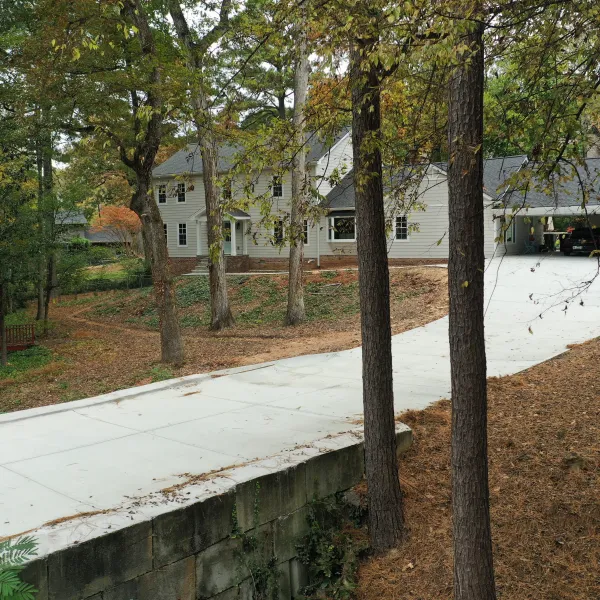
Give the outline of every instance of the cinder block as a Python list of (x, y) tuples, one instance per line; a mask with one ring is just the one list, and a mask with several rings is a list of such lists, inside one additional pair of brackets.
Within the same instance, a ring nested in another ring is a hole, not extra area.
[(36, 595), (36, 600), (48, 600), (48, 562), (46, 557), (42, 559), (37, 559), (26, 564), (26, 565), (20, 575), (22, 581), (34, 586), (39, 591)]
[(307, 496), (309, 501), (316, 498), (322, 498), (350, 488), (357, 484), (362, 479), (364, 471), (364, 447), (362, 442), (348, 447), (320, 455), (308, 460), (306, 464), (306, 478)]
[(240, 558), (242, 550), (242, 541), (238, 538), (229, 538), (207, 548), (196, 556), (196, 582), (197, 588), (196, 595), (199, 600), (208, 599), (235, 586), (245, 579), (249, 577), (250, 573), (244, 563)]
[(301, 592), (309, 583), (308, 565), (303, 564), (299, 559), (295, 558), (289, 561), (290, 569), (291, 598), (298, 598), (302, 596)]
[(274, 538), (274, 552), (278, 561), (287, 561), (297, 555), (296, 546), (299, 542), (301, 537), (307, 534), (309, 530), (309, 525), (307, 521), (308, 513), (308, 507), (305, 506), (284, 517), (278, 519), (273, 522)]
[(145, 522), (99, 537), (50, 555), (48, 559), (48, 600), (81, 600), (148, 572), (152, 569), (152, 527), (150, 522)]
[(104, 592), (102, 600), (195, 600), (196, 583), (195, 578), (195, 557), (188, 557), (180, 561), (159, 568), (149, 573)]
[(236, 488), (236, 510), (239, 529), (243, 532), (271, 521), (283, 514), (291, 513), (307, 503), (305, 465), (301, 464), (291, 468), (240, 484)]
[(240, 584), (252, 576), (250, 570), (253, 566), (266, 564), (273, 556), (273, 529), (269, 522), (256, 530), (251, 530), (244, 534), (245, 540), (241, 537), (224, 540), (199, 553), (196, 557), (196, 567), (197, 599), (204, 600), (210, 598), (235, 586), (240, 586), (240, 594), (245, 594), (245, 588)]
[[(211, 600), (236, 600), (241, 599), (241, 586), (235, 586), (228, 589), (213, 597)], [(248, 599), (252, 600), (252, 598)]]
[(398, 457), (405, 452), (412, 446), (413, 440), (413, 434), (411, 429), (407, 426), (403, 426), (403, 429), (397, 429), (396, 434), (396, 451)]
[(234, 494), (230, 492), (211, 497), (187, 507), (160, 515), (153, 520), (153, 552), (154, 568), (156, 568), (194, 554), (226, 538), (231, 534), (233, 525)]
[(277, 568), (278, 572), (278, 600), (291, 600), (292, 596), (291, 591), (290, 568), (289, 560), (285, 562), (280, 564), (279, 564)]

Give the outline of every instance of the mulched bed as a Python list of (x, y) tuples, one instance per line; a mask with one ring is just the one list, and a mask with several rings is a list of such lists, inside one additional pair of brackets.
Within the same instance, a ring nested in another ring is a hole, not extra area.
[[(570, 352), (517, 375), (489, 380), (489, 444), (492, 527), (498, 597), (509, 600), (541, 599), (548, 600), (590, 600), (600, 598), (600, 372), (600, 338), (573, 348)], [(399, 549), (380, 557), (372, 558), (360, 568), (359, 600), (418, 600), (452, 598), (452, 565), (450, 483), (450, 403), (443, 401), (426, 410), (407, 412), (400, 418), (414, 429), (415, 444), (401, 462), (400, 474), (406, 500), (406, 517), (410, 532), (408, 541)]]

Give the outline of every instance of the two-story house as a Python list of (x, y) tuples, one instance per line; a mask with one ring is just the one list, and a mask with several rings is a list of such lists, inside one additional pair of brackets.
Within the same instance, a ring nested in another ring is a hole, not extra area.
[[(504, 254), (519, 254), (537, 252), (544, 246), (550, 216), (586, 217), (594, 225), (600, 226), (600, 201), (595, 197), (589, 199), (584, 210), (578, 181), (583, 180), (593, 189), (600, 185), (600, 159), (588, 159), (577, 178), (557, 183), (553, 195), (537, 192), (530, 186), (527, 191), (510, 189), (511, 176), (529, 165), (526, 155), (485, 159), (484, 164), (484, 183), (483, 214), (486, 258)], [(309, 174), (325, 200), (321, 204), (321, 217), (305, 224), (305, 260), (311, 265), (332, 267), (355, 263), (356, 257), (356, 227), (351, 135), (348, 131), (343, 133), (329, 146), (314, 139), (309, 145), (307, 161)], [(176, 154), (153, 171), (158, 204), (162, 214), (170, 255), (179, 273), (192, 271), (208, 253), (201, 162), (195, 145)], [(389, 190), (387, 194), (388, 220), (387, 244), (390, 264), (411, 261), (438, 262), (448, 259), (448, 190), (446, 164), (438, 163), (430, 165), (414, 179), (418, 207), (407, 210), (395, 206)], [(290, 214), (291, 178), (289, 172), (280, 178), (266, 170), (256, 177), (256, 194), (271, 194), (274, 227), (269, 231), (263, 230), (260, 206), (250, 205), (246, 212), (239, 209), (230, 210), (224, 223), (225, 249), (229, 271), (243, 271), (249, 269), (287, 269), (289, 247), (276, 243), (278, 236), (278, 215)], [(346, 174), (333, 189), (326, 177), (335, 169), (346, 169)], [(225, 148), (221, 151), (219, 171), (225, 175), (230, 167), (230, 156)]]
[[(178, 152), (153, 170), (153, 180), (157, 203), (162, 215), (169, 254), (176, 273), (190, 272), (208, 256), (207, 223), (201, 160), (198, 147), (195, 143)], [(290, 248), (277, 243), (279, 218), (289, 214), (291, 207), (291, 172), (280, 175), (268, 168), (253, 176), (253, 194), (257, 197), (271, 197), (271, 208), (273, 227), (269, 232), (264, 229), (260, 205), (251, 203), (246, 210), (236, 209), (227, 210), (224, 220), (224, 248), (228, 271), (242, 271), (252, 268), (257, 269), (286, 268)], [(322, 197), (332, 189), (328, 179), (336, 168), (342, 173), (352, 168), (352, 144), (350, 132), (346, 130), (341, 133), (328, 145), (312, 135), (308, 135), (306, 160), (308, 175)], [(323, 226), (324, 220), (305, 223), (305, 259), (316, 264), (318, 255), (336, 254)], [(230, 169), (238, 148), (224, 146), (219, 149), (219, 175), (226, 175)], [(233, 182), (231, 188), (235, 190), (240, 187)]]

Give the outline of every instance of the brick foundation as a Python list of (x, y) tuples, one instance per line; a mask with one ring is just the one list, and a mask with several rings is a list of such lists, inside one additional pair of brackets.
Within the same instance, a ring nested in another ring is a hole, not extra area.
[[(252, 271), (278, 271), (287, 272), (289, 264), (289, 259), (285, 257), (262, 258), (244, 255), (240, 256), (226, 256), (226, 269), (228, 273), (242, 273)], [(322, 255), (321, 260), (321, 269), (333, 269), (357, 267), (357, 257), (353, 255)], [(196, 267), (198, 260), (195, 256), (184, 258), (170, 258), (172, 273), (176, 276), (191, 272)], [(440, 258), (426, 259), (400, 258), (389, 258), (389, 266), (413, 266), (437, 264), (447, 264), (448, 260)], [(306, 258), (304, 262), (304, 270), (317, 270), (317, 258)]]
[(229, 273), (242, 273), (250, 271), (250, 259), (248, 255), (242, 255), (240, 256), (226, 256), (226, 271)]
[(197, 257), (170, 257), (169, 260), (171, 268), (171, 271), (174, 276), (178, 276), (183, 274), (190, 273), (195, 267), (197, 263)]
[[(272, 271), (287, 271), (289, 263), (288, 258), (259, 258), (251, 257), (249, 260), (249, 270)], [(322, 255), (320, 262), (320, 269), (332, 269), (357, 267), (357, 255)], [(447, 264), (448, 260), (439, 258), (427, 259), (399, 258), (389, 258), (389, 266), (413, 266), (439, 264)], [(307, 270), (313, 270), (317, 268), (317, 262), (316, 258), (304, 259), (304, 268)]]

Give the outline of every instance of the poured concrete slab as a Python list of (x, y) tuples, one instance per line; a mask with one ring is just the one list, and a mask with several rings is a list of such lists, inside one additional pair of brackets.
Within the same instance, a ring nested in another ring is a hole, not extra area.
[[(206, 485), (220, 490), (224, 482), (206, 481), (199, 493), (194, 482), (199, 476), (238, 465), (226, 476), (232, 485), (275, 467), (294, 453), (308, 456), (329, 436), (358, 434), (362, 410), (362, 375), (361, 348), (346, 351), (298, 357), (215, 373), (184, 377), (80, 401), (0, 416), (0, 537), (35, 529), (46, 552), (58, 544), (73, 543), (113, 528), (144, 519), (165, 507), (154, 496), (161, 490), (190, 481), (189, 494), (206, 493)], [(581, 282), (593, 280), (598, 264), (590, 259), (534, 256), (491, 261), (486, 270), (486, 338), (489, 375), (506, 375), (524, 370), (567, 350), (567, 345), (600, 336), (600, 282), (595, 281), (579, 296), (573, 297)], [(450, 395), (448, 320), (444, 318), (393, 337), (393, 366), (396, 410), (419, 409)], [(75, 517), (81, 513), (92, 514), (83, 521)]]

